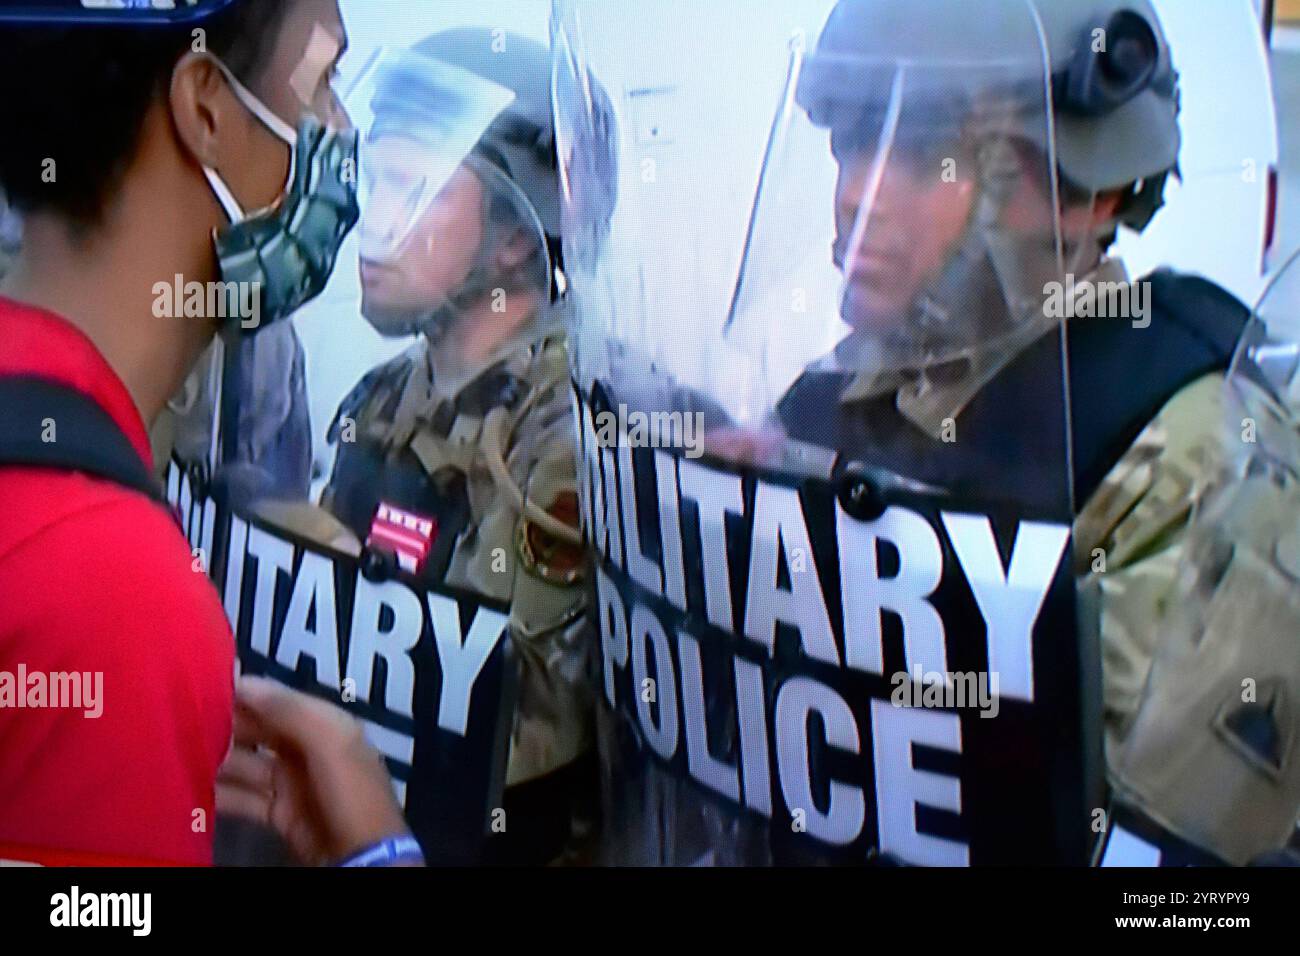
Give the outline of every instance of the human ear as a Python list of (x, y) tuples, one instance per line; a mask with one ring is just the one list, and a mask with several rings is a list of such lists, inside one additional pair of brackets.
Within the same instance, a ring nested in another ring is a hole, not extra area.
[(179, 141), (202, 167), (220, 168), (222, 135), (241, 119), (234, 98), (220, 69), (210, 57), (191, 52), (181, 58), (173, 70), (168, 99), (172, 119)]

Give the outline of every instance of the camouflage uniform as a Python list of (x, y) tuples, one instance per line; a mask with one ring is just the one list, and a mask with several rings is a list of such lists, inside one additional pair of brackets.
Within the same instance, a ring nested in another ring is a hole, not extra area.
[[(256, 474), (245, 468), (246, 479), (256, 486), (247, 490), (260, 494), (269, 492), (282, 497), (307, 497), (311, 478), (311, 436), (305, 384), (305, 361), (302, 346), (292, 324), (286, 322), (262, 330), (258, 335), (239, 342), (239, 375), (246, 381), (278, 383), (278, 387), (259, 390), (256, 403), (242, 400), (234, 460), (255, 467)], [(222, 372), (212, 363), (222, 346), (215, 343), (200, 359), (178, 397), (169, 402), (151, 428), (150, 436), (156, 468), (164, 474), (173, 455), (188, 468), (210, 461), (215, 402), (220, 394), (215, 377)]]
[(1096, 599), (1090, 606), (1099, 608), (1103, 655), (1104, 703), (1108, 749), (1114, 752), (1122, 745), (1136, 712), (1155, 651), (1158, 630), (1152, 623), (1166, 618), (1188, 525), (1199, 491), (1222, 464), (1220, 450), (1223, 374), (1204, 376), (1175, 395), (1127, 451), (1081, 511), (1075, 525), (1081, 587)]
[(1080, 561), (1087, 561), (1095, 546), (1105, 557), (1086, 574), (1084, 586), (1099, 597), (1103, 646), (1108, 768), (1116, 794), (1174, 834), (1234, 865), (1248, 864), (1281, 848), (1293, 834), (1300, 786), (1296, 705), (1300, 698), (1300, 672), (1295, 665), (1296, 637), (1300, 630), (1300, 537), (1294, 521), (1297, 505), (1294, 484), (1278, 486), (1269, 474), (1238, 474), (1233, 466), (1241, 436), (1226, 434), (1238, 427), (1222, 374), (1211, 374), (1191, 384), (1174, 396), (1119, 463), (1079, 517)]
[[(434, 379), (427, 343), (422, 342), (366, 376), (341, 405), (329, 434), (340, 453), (322, 503), (363, 540), (379, 500), (439, 520), (438, 542), (426, 573), (440, 575), (440, 583), (510, 604), (510, 631), (521, 662), (521, 680), (507, 776), (507, 787), (535, 779), (573, 762), (590, 748), (590, 696), (584, 673), (587, 652), (585, 563), (576, 526), (578, 512), (567, 350), (562, 336), (548, 334), (469, 374), (467, 383), (452, 394), (442, 393)], [(355, 442), (346, 441), (348, 427), (355, 426)]]

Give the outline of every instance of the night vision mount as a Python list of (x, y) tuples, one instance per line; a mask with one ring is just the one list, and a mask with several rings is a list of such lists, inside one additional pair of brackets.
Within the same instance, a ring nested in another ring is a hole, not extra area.
[[(1115, 111), (1150, 88), (1172, 93), (1174, 79), (1171, 70), (1160, 71), (1161, 52), (1160, 43), (1154, 28), (1143, 15), (1131, 10), (1119, 10), (1103, 23), (1099, 22), (1082, 36), (1073, 58), (1067, 68), (1054, 76), (1053, 93), (1056, 104), (1063, 112), (1084, 117), (1100, 117)], [(1098, 33), (1104, 41), (1100, 50), (1095, 46)]]

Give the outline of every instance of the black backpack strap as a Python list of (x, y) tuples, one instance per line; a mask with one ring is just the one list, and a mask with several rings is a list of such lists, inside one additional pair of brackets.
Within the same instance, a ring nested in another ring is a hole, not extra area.
[[(0, 377), (0, 466), (46, 467), (80, 472), (110, 481), (146, 496), (170, 509), (161, 485), (142, 460), (129, 440), (108, 414), (92, 399), (75, 389), (37, 377)], [(48, 425), (53, 425), (53, 440), (44, 440)]]

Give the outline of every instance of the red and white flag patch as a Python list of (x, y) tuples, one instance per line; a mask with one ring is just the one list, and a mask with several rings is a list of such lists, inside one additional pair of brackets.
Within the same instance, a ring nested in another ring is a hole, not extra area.
[(409, 512), (381, 502), (377, 508), (366, 544), (369, 548), (390, 552), (395, 556), (399, 567), (413, 574), (421, 573), (438, 534), (438, 522), (434, 519)]

